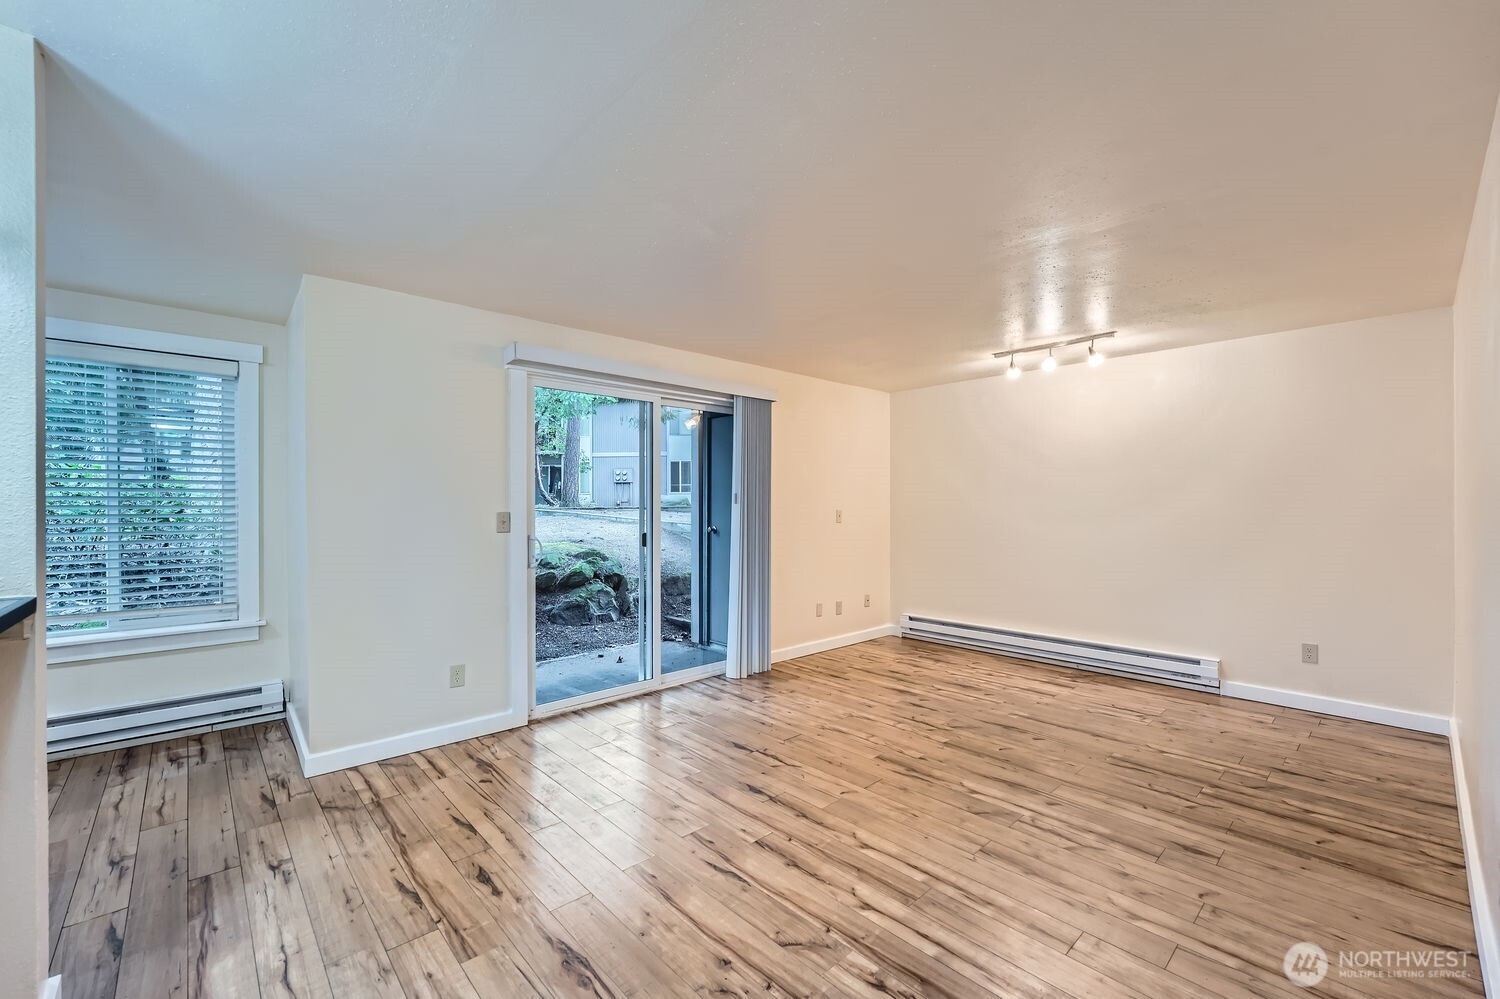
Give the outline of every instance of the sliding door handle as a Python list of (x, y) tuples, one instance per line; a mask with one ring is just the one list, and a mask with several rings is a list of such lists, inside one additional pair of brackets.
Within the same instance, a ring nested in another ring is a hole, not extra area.
[(527, 534), (530, 563), (533, 568), (537, 566), (544, 551), (542, 543), (537, 537)]

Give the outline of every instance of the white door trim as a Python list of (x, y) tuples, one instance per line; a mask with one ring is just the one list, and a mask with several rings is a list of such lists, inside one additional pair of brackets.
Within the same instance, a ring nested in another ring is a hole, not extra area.
[(644, 390), (667, 396), (679, 394), (686, 399), (695, 399), (700, 392), (729, 398), (738, 395), (776, 401), (778, 395), (775, 390), (756, 385), (703, 376), (690, 375), (631, 362), (581, 354), (554, 348), (516, 342), (506, 348), (504, 358), (507, 369), (522, 369), (566, 377), (571, 375), (595, 383), (608, 382), (624, 388), (633, 384), (637, 391)]
[[(723, 663), (667, 674), (661, 669), (662, 655), (659, 595), (661, 591), (662, 525), (658, 467), (664, 434), (660, 416), (663, 405), (681, 405), (676, 399), (648, 392), (628, 384), (613, 386), (597, 380), (579, 379), (513, 366), (507, 369), (509, 501), (512, 511), (524, 511), (518, 520), (524, 534), (509, 547), (508, 597), (510, 629), (510, 662), (516, 666), (511, 675), (510, 704), (521, 706), (528, 718), (534, 719), (624, 698), (723, 673)], [(537, 386), (597, 395), (603, 390), (620, 398), (649, 405), (650, 441), (646, 447), (650, 454), (641, 457), (641, 496), (650, 505), (649, 530), (651, 541), (648, 594), (643, 594), (638, 612), (647, 631), (646, 652), (650, 658), (650, 675), (645, 680), (538, 706), (536, 700), (535, 622), (535, 576), (531, 564), (536, 524), (535, 489), (531, 465), (534, 455), (534, 399)]]

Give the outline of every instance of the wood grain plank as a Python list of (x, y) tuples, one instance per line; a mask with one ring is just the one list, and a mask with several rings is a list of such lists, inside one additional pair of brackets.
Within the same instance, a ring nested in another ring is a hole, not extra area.
[(186, 996), (188, 987), (187, 888), (188, 821), (182, 821), (144, 831), (140, 835), (133, 889), (116, 994), (117, 999), (127, 999)]
[[(390, 951), (391, 962), (408, 999), (480, 999), (478, 994), (440, 933), (434, 932), (404, 944)], [(485, 995), (512, 995), (517, 993), (490, 990)]]
[(330, 984), (335, 996), (358, 996), (373, 999), (404, 999), (404, 992), (385, 950), (372, 951), (357, 951), (329, 964), (327, 968)]
[(238, 865), (237, 837), (226, 766), (220, 745), (213, 762), (190, 764), (188, 778), (188, 810), (192, 833), (189, 842), (189, 877), (193, 880)]
[(258, 740), (249, 726), (222, 732), (227, 779), (237, 833), (279, 820), (276, 804), (262, 758)]
[(149, 829), (186, 820), (188, 799), (187, 790), (189, 744), (185, 738), (158, 743), (152, 746), (147, 774), (146, 797), (143, 811), (142, 828)]
[[(327, 821), (315, 796), (310, 793), (294, 796), (280, 805), (281, 823), (301, 884), (311, 921), (325, 964), (329, 966), (353, 954), (364, 953), (375, 957), (378, 982), (371, 981), (372, 986), (383, 983), (383, 972), (379, 965), (386, 954), (363, 895), (342, 854), (337, 839)], [(368, 965), (362, 957), (345, 969), (345, 977), (358, 977)]]
[(430, 917), (444, 937), (457, 960), (463, 962), (499, 945), (502, 938), (490, 915), (424, 824), (401, 796), (375, 802), (372, 818), (391, 845), (415, 890), (423, 900)]
[(241, 864), (255, 955), (255, 965), (262, 999), (329, 999), (332, 993), (304, 895), (282, 827), (279, 822), (253, 828), (240, 835)]
[(261, 748), (263, 762), (275, 802), (281, 804), (298, 795), (311, 793), (311, 786), (303, 775), (289, 732), (283, 723), (253, 727)]
[(125, 907), (129, 901), (145, 794), (145, 779), (137, 779), (105, 787), (95, 822), (81, 864), (64, 924), (73, 924)]
[(395, 855), (380, 828), (363, 805), (344, 774), (335, 773), (313, 778), (311, 783), (322, 815), (338, 841), (343, 860), (359, 889), (384, 948), (389, 949), (431, 932), (435, 927), (417, 880)]
[(49, 817), (49, 855), (48, 934), (49, 946), (55, 950), (76, 885), (77, 879), (97, 816), (108, 773), (110, 754), (105, 753), (73, 758), (67, 776)]
[(127, 910), (118, 910), (63, 928), (50, 965), (50, 974), (61, 976), (61, 996), (65, 999), (98, 999), (115, 996), (127, 920)]
[(228, 999), (245, 996), (258, 996), (255, 950), (241, 867), (232, 867), (190, 883), (188, 892), (189, 996), (195, 999)]
[(64, 786), (74, 764), (74, 757), (60, 760), (49, 760), (47, 766), (48, 806), (49, 817), (55, 808), (57, 802), (61, 796)]

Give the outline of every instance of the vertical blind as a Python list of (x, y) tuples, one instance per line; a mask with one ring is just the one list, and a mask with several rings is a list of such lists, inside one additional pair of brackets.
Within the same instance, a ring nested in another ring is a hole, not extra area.
[(725, 675), (731, 679), (743, 678), (771, 669), (770, 606), (770, 571), (772, 402), (762, 399), (736, 396), (734, 402), (734, 503), (731, 514), (731, 532), (730, 633)]
[(49, 340), (45, 370), (46, 610), (50, 632), (93, 633), (232, 620), (238, 617), (238, 521), (236, 467), (236, 413), (238, 366), (235, 362)]

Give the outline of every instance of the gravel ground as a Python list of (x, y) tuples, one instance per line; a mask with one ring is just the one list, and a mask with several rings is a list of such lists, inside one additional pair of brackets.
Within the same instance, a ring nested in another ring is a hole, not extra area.
[[(623, 567), (633, 593), (639, 592), (639, 530), (636, 519), (584, 512), (537, 509), (537, 537), (544, 547), (550, 543), (567, 541), (594, 547), (619, 560)], [(632, 643), (637, 640), (638, 622), (634, 614), (610, 623), (574, 626), (561, 625), (545, 620), (545, 595), (539, 595), (536, 617), (536, 656), (539, 661), (574, 655), (587, 651)], [(691, 572), (691, 550), (686, 524), (663, 523), (662, 575)], [(666, 616), (687, 618), (690, 614), (690, 598), (685, 595), (668, 597), (664, 601)], [(686, 632), (668, 625), (663, 634), (663, 641), (686, 640)]]
[[(609, 512), (593, 513), (537, 509), (537, 537), (544, 546), (550, 542), (569, 541), (590, 545), (619, 559), (628, 572), (638, 564), (639, 538), (640, 530), (635, 517), (613, 517)], [(666, 519), (672, 514), (664, 514), (662, 556), (662, 570), (664, 574), (686, 573), (691, 571), (691, 551), (687, 523), (675, 523)]]

